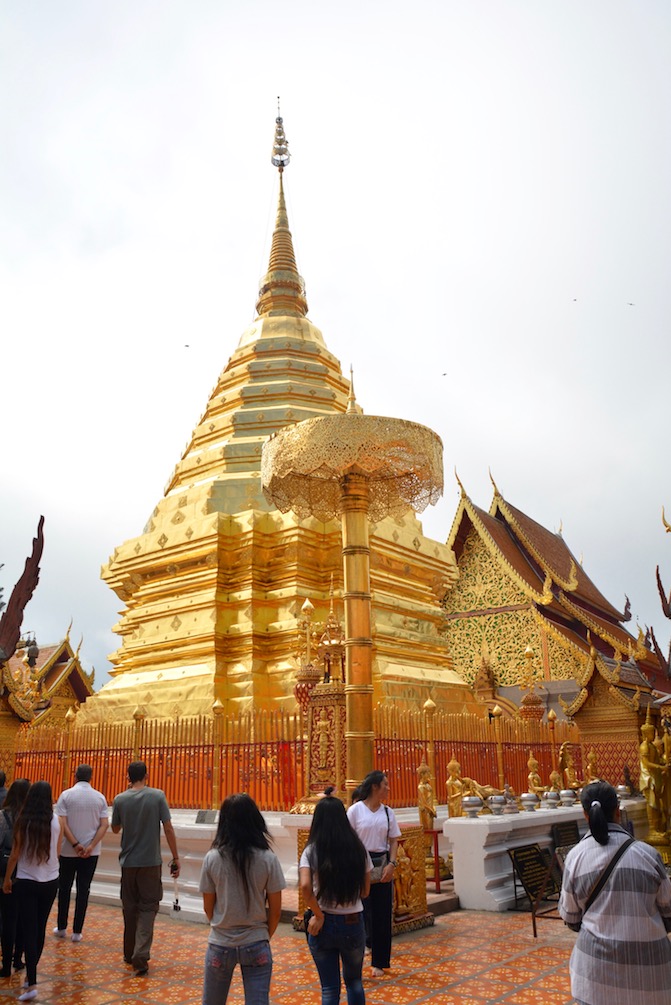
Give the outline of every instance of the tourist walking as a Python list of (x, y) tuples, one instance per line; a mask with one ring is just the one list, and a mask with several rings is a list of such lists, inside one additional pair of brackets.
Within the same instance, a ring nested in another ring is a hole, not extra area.
[(582, 789), (581, 801), (590, 832), (567, 854), (559, 903), (559, 913), (568, 925), (579, 932), (570, 960), (571, 993), (580, 1005), (646, 1005), (671, 1001), (671, 946), (667, 934), (671, 929), (671, 885), (659, 853), (647, 843), (633, 840), (619, 824), (618, 798), (614, 788), (606, 782), (595, 782)]
[(240, 965), (246, 1005), (268, 1005), (272, 965), (270, 942), (279, 922), (281, 910), (281, 892), (286, 884), (279, 860), (270, 847), (269, 836), (264, 819), (252, 798), (245, 793), (228, 796), (221, 805), (216, 835), (211, 848), (204, 857), (199, 884), (205, 913), (210, 923), (210, 931), (206, 955), (202, 1005), (225, 1005), (236, 963)]
[(389, 790), (389, 783), (385, 773), (375, 769), (366, 776), (360, 786), (360, 799), (349, 807), (347, 814), (350, 822), (372, 859), (373, 869), (369, 896), (363, 900), (366, 928), (366, 937), (371, 949), (371, 976), (383, 976), (383, 970), (390, 968), (393, 894), (393, 880), (396, 863), (397, 841), (401, 834), (394, 812), (385, 803)]
[(360, 839), (349, 822), (342, 802), (331, 795), (332, 789), (327, 789), (323, 798), (316, 804), (307, 844), (299, 862), (299, 881), (304, 904), (313, 912), (307, 923), (308, 945), (319, 974), (323, 1005), (338, 1005), (341, 991), (341, 969), (346, 988), (348, 1005), (364, 1005), (365, 997), (362, 980), (362, 970), (365, 945), (365, 930), (362, 899), (369, 894), (372, 862)]
[(114, 833), (121, 833), (121, 848), (119, 856), (121, 867), (121, 896), (124, 924), (123, 949), (124, 961), (134, 968), (136, 976), (147, 976), (155, 921), (163, 893), (161, 877), (162, 864), (160, 831), (162, 826), (172, 857), (170, 872), (175, 879), (179, 876), (180, 866), (175, 835), (165, 794), (159, 789), (149, 787), (145, 762), (135, 761), (128, 766), (129, 787), (114, 798), (111, 827)]
[(19, 996), (18, 1001), (30, 1001), (37, 998), (37, 967), (43, 950), (48, 917), (57, 892), (60, 847), (62, 838), (61, 824), (54, 812), (51, 785), (45, 781), (39, 781), (30, 786), (24, 803), (14, 822), (13, 845), (3, 884), (3, 894), (12, 893), (12, 874), (15, 867), (14, 895), (17, 899), (19, 924), (23, 933), (26, 965), (25, 991)]
[(6, 775), (4, 771), (0, 770), (0, 808), (3, 806), (5, 801), (8, 794), (8, 790), (6, 786)]
[(76, 878), (76, 893), (72, 935), (72, 942), (81, 942), (91, 883), (98, 863), (102, 839), (109, 826), (107, 803), (105, 795), (91, 787), (92, 767), (83, 763), (77, 767), (75, 774), (76, 783), (73, 787), (65, 790), (60, 795), (54, 811), (63, 823), (63, 839), (60, 858), (57, 925), (52, 934), (63, 939), (66, 935), (72, 885)]
[[(1, 930), (0, 943), (2, 951), (2, 967), (0, 971), (0, 977), (7, 978), (11, 976), (12, 963), (16, 971), (23, 970), (25, 966), (22, 959), (23, 953), (23, 938), (21, 928), (18, 924), (18, 901), (12, 886), (9, 893), (0, 892), (0, 912)], [(23, 805), (30, 786), (29, 779), (17, 779), (11, 784), (0, 814), (0, 871), (3, 883), (6, 873), (6, 869), (13, 846), (13, 828), (15, 820)]]

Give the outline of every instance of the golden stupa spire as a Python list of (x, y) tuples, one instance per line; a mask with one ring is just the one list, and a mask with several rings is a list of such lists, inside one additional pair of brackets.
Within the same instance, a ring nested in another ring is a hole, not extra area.
[(271, 162), (279, 171), (279, 197), (275, 228), (273, 234), (268, 270), (261, 282), (256, 310), (259, 316), (271, 314), (282, 315), (305, 316), (308, 310), (303, 279), (298, 273), (286, 206), (283, 185), (283, 172), (290, 160), (290, 156), (282, 118), (279, 112), (279, 100)]

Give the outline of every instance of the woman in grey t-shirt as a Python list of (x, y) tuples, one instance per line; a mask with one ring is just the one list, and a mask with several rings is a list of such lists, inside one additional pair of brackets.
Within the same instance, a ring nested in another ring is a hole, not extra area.
[(203, 895), (204, 909), (211, 926), (205, 963), (202, 1005), (225, 1005), (234, 968), (239, 963), (241, 968), (246, 1005), (268, 1005), (272, 958), (269, 941), (278, 926), (281, 910), (281, 890), (287, 885), (278, 859), (270, 848), (268, 831), (264, 820), (253, 799), (245, 793), (228, 796), (222, 803), (217, 831), (212, 847), (204, 857), (199, 887)]

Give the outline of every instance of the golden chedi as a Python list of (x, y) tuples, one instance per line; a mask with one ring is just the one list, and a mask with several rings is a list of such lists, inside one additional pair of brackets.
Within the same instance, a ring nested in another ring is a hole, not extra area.
[[(297, 268), (284, 196), (283, 172), (290, 159), (282, 122), (278, 117), (272, 161), (279, 171), (279, 200), (268, 270), (261, 283), (256, 319), (244, 333), (216, 385), (190, 441), (142, 533), (116, 548), (101, 575), (125, 605), (115, 629), (122, 641), (112, 656), (112, 680), (79, 711), (80, 722), (130, 718), (139, 702), (149, 718), (209, 714), (216, 698), (229, 714), (255, 708), (294, 707), (296, 620), (306, 596), (314, 603), (318, 621), (326, 616), (331, 573), (338, 589), (342, 583), (340, 521), (280, 513), (261, 493), (261, 448), (270, 435), (306, 419), (346, 412), (349, 385), (318, 329), (307, 317), (305, 286)], [(372, 669), (374, 700), (393, 694), (405, 701), (425, 699), (429, 691), (461, 710), (469, 696), (449, 660), (440, 601), (457, 574), (452, 551), (443, 544), (426, 538), (414, 513), (410, 509), (370, 526), (373, 639)]]

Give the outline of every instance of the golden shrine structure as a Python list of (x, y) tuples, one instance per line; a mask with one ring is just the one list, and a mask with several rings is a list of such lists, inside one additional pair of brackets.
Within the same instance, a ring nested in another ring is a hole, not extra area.
[[(273, 162), (279, 173), (279, 197), (268, 270), (261, 283), (255, 322), (245, 331), (215, 387), (200, 420), (142, 534), (118, 546), (101, 574), (125, 606), (115, 628), (123, 643), (111, 656), (113, 679), (79, 712), (78, 721), (129, 720), (139, 704), (150, 718), (171, 718), (210, 713), (216, 699), (229, 714), (256, 708), (294, 708), (296, 622), (305, 597), (311, 598), (320, 620), (327, 618), (330, 575), (342, 584), (341, 525), (335, 514), (299, 515), (281, 512), (263, 496), (260, 474), (262, 445), (269, 437), (304, 420), (341, 416), (347, 411), (349, 384), (318, 329), (308, 318), (304, 282), (297, 269), (285, 201), (282, 171), (290, 159), (281, 118), (277, 118)], [(452, 666), (444, 633), (441, 600), (458, 575), (450, 547), (426, 537), (411, 508), (379, 520), (370, 527), (372, 620), (375, 627), (372, 652), (372, 694), (375, 701), (392, 696), (408, 701), (433, 696), (459, 710), (472, 702), (470, 692)]]
[[(434, 433), (405, 420), (365, 416), (355, 402), (352, 386), (308, 314), (305, 286), (297, 268), (284, 195), (284, 171), (290, 159), (281, 117), (277, 117), (272, 162), (278, 170), (278, 204), (267, 272), (261, 282), (254, 321), (241, 336), (163, 493), (141, 534), (117, 547), (101, 573), (124, 605), (116, 629), (122, 643), (112, 656), (112, 680), (78, 709), (73, 726), (73, 751), (96, 725), (130, 727), (137, 750), (159, 727), (185, 724), (177, 744), (192, 752), (197, 734), (236, 763), (202, 768), (228, 784), (253, 785), (286, 750), (260, 749), (266, 741), (295, 744), (298, 765), (303, 735), (311, 736), (304, 779), (295, 778), (295, 798), (313, 798), (327, 776), (342, 791), (370, 767), (377, 742), (377, 760), (407, 769), (406, 795), (427, 745), (423, 730), (410, 718), (400, 734), (396, 724), (378, 728), (389, 708), (421, 712), (429, 701), (449, 732), (438, 741), (435, 786), (440, 801), (450, 759), (457, 753), (470, 772), (502, 787), (506, 777), (500, 757), (486, 779), (467, 761), (476, 746), (494, 749), (490, 733), (516, 752), (515, 777), (525, 778), (529, 745), (537, 752), (544, 781), (558, 768), (552, 732), (556, 718), (577, 724), (604, 775), (618, 782), (625, 763), (636, 773), (638, 730), (656, 686), (665, 689), (660, 660), (640, 631), (636, 639), (624, 628), (629, 612), (616, 610), (594, 585), (563, 541), (503, 498), (496, 485), (489, 512), (472, 503), (462, 486), (460, 503), (446, 544), (426, 537), (414, 511), (433, 499), (443, 449)], [(341, 642), (348, 670), (331, 675), (327, 626), (335, 627), (332, 583), (344, 601), (346, 630)], [(299, 707), (310, 729), (285, 737), (257, 725), (256, 714), (294, 715)], [(319, 666), (296, 655), (297, 628), (309, 598)], [(383, 500), (387, 470), (398, 465), (410, 488)], [(206, 792), (179, 795), (182, 804), (209, 805)], [(416, 763), (405, 765), (402, 745), (417, 751)], [(273, 806), (288, 803), (289, 793), (272, 791)], [(238, 758), (242, 735), (255, 749)], [(454, 752), (458, 722), (469, 725)], [(314, 690), (309, 707), (300, 689), (308, 683)], [(582, 772), (583, 751), (575, 749), (576, 771)], [(54, 711), (70, 697), (64, 690), (53, 704)], [(531, 732), (515, 732), (520, 721), (530, 724)], [(262, 452), (268, 457), (264, 494)], [(252, 723), (239, 732), (229, 722)], [(550, 707), (551, 684), (557, 708)]]

